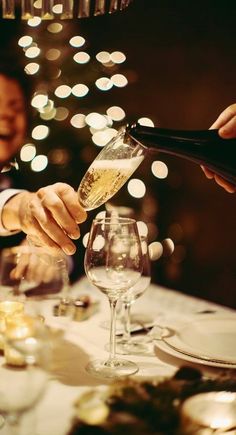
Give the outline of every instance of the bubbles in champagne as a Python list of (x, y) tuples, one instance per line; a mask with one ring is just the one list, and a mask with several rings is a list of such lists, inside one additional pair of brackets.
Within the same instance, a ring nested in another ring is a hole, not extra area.
[(86, 210), (91, 210), (100, 206), (109, 200), (121, 188), (143, 160), (143, 155), (138, 157), (134, 157), (130, 159), (102, 160), (95, 160), (89, 168), (81, 182), (78, 190), (79, 202)]

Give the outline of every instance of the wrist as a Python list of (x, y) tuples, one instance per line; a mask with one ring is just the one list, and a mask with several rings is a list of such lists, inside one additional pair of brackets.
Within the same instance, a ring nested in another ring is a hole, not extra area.
[(23, 191), (11, 197), (5, 204), (2, 211), (2, 224), (5, 229), (9, 231), (21, 231), (22, 229), (22, 220), (21, 218), (22, 212), (26, 207), (26, 202), (27, 204), (29, 198), (32, 194), (27, 191)]

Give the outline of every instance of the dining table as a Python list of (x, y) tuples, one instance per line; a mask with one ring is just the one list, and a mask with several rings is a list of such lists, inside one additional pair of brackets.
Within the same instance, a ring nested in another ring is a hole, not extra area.
[[(58, 300), (51, 297), (37, 300), (45, 319), (45, 323), (53, 329), (62, 332), (55, 335), (53, 346), (53, 356), (46, 390), (33, 410), (34, 418), (34, 432), (30, 435), (67, 435), (70, 430), (75, 412), (75, 403), (86, 390), (93, 390), (108, 385), (111, 381), (98, 378), (87, 373), (86, 366), (90, 360), (100, 358), (107, 359), (107, 344), (109, 340), (109, 302), (107, 297), (88, 281), (87, 277), (83, 276), (76, 282), (70, 286), (69, 297), (74, 300), (87, 295), (96, 308), (89, 318), (79, 321), (73, 320), (68, 316), (56, 316), (54, 310)], [(201, 323), (201, 319), (207, 319), (218, 315), (224, 318), (236, 319), (236, 311), (228, 307), (183, 293), (179, 291), (151, 283), (146, 291), (132, 306), (132, 325), (136, 325), (136, 331), (145, 324), (145, 329), (151, 326), (163, 327), (167, 325), (173, 328), (176, 323), (181, 322), (196, 321)], [(138, 365), (139, 371), (131, 377), (138, 380), (149, 380), (170, 377), (182, 366), (189, 366), (198, 368), (207, 376), (214, 376), (230, 367), (206, 361), (183, 354), (170, 347), (164, 348), (161, 340), (150, 340), (146, 352), (121, 356), (134, 362)], [(118, 318), (118, 328), (121, 322)], [(148, 333), (144, 329), (144, 336)]]

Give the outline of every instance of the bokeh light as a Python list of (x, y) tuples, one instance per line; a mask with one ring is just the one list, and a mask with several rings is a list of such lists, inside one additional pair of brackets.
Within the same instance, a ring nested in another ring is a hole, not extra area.
[(81, 52), (83, 51), (76, 53), (73, 57), (73, 58), (75, 62), (81, 64), (85, 64), (89, 62), (90, 58), (89, 54), (85, 52)]
[(77, 97), (83, 97), (87, 95), (89, 91), (89, 89), (86, 85), (82, 84), (76, 84), (76, 85), (72, 87), (72, 94)]
[(70, 122), (73, 127), (78, 128), (84, 128), (86, 125), (85, 119), (85, 115), (83, 114), (76, 114), (71, 118)]
[(20, 159), (25, 162), (27, 162), (32, 161), (36, 154), (36, 148), (34, 144), (28, 143), (21, 148), (20, 155)]
[(62, 24), (55, 22), (56, 23), (52, 23), (47, 26), (47, 30), (51, 33), (58, 33), (63, 30), (63, 28)]
[(40, 113), (46, 113), (51, 111), (54, 107), (54, 101), (50, 99), (49, 100), (48, 98), (46, 103), (43, 107), (39, 107), (39, 109), (38, 109)]
[(61, 3), (57, 3), (52, 7), (52, 11), (56, 14), (61, 14), (63, 11), (63, 5)]
[(63, 121), (67, 118), (69, 114), (69, 110), (65, 107), (64, 107), (61, 106), (56, 108), (56, 114), (54, 118), (57, 121)]
[(166, 164), (164, 162), (160, 161), (154, 161), (151, 166), (151, 170), (154, 176), (160, 179), (165, 179), (168, 175), (168, 168)]
[(43, 8), (42, 7), (42, 0), (35, 0), (33, 3), (34, 8), (39, 9)]
[(118, 51), (113, 51), (115, 52), (112, 52), (110, 56), (110, 60), (116, 64), (120, 64), (124, 62), (126, 60), (126, 56), (122, 52)]
[(24, 36), (23, 35), (20, 39), (19, 38), (18, 45), (25, 48), (26, 47), (30, 46), (33, 41), (33, 38), (31, 36), (27, 35)]
[(58, 59), (60, 57), (61, 53), (61, 51), (57, 49), (53, 48), (50, 48), (45, 54), (46, 59), (51, 60), (49, 61), (54, 61)]
[(141, 198), (145, 195), (146, 191), (146, 187), (143, 181), (139, 179), (135, 178), (132, 178), (128, 183), (127, 188), (130, 195), (136, 198)]
[(117, 106), (111, 106), (106, 112), (109, 117), (113, 120), (115, 121), (119, 121), (125, 118), (126, 115), (124, 110), (121, 107)]
[(33, 97), (31, 101), (32, 108), (33, 107), (38, 108), (38, 109), (43, 107), (46, 106), (46, 105), (48, 101), (48, 95), (47, 95), (43, 93), (36, 93)]
[(55, 92), (55, 95), (59, 98), (66, 98), (71, 94), (71, 90), (70, 86), (66, 85), (61, 85), (56, 88), (54, 94)]
[(94, 112), (92, 112), (86, 116), (85, 120), (87, 124), (87, 125), (98, 130), (106, 128), (107, 122), (106, 118), (102, 115), (98, 113)]
[(27, 24), (31, 27), (37, 27), (41, 22), (42, 21), (41, 18), (36, 16), (37, 17), (31, 18), (27, 21)]
[(34, 75), (35, 74), (39, 71), (40, 67), (40, 65), (38, 63), (32, 62), (30, 63), (29, 63), (25, 66), (24, 70), (26, 74), (30, 75)]
[(85, 39), (81, 36), (75, 36), (71, 38), (69, 42), (71, 46), (78, 48), (83, 46), (85, 43)]
[(40, 172), (44, 170), (47, 166), (48, 164), (48, 160), (47, 156), (43, 155), (38, 155), (32, 160), (31, 165), (31, 169), (35, 172)]
[(28, 58), (37, 58), (35, 57), (39, 56), (40, 52), (40, 48), (36, 46), (32, 46), (28, 48), (27, 48), (25, 52), (25, 56)]
[(98, 53), (97, 52), (96, 58), (98, 62), (105, 64), (105, 63), (109, 63), (110, 61), (110, 53), (106, 51), (102, 51)]
[(70, 159), (70, 155), (67, 149), (63, 148), (55, 148), (51, 150), (50, 151), (48, 157), (49, 161), (54, 164), (57, 165), (67, 165)]
[(110, 90), (113, 86), (113, 84), (111, 80), (107, 77), (102, 77), (98, 79), (97, 79), (95, 83), (98, 89), (100, 89), (102, 91), (106, 91)]
[(32, 138), (38, 140), (42, 140), (46, 138), (48, 136), (49, 132), (49, 127), (45, 125), (41, 124), (43, 125), (37, 125), (32, 131)]
[(112, 138), (116, 136), (117, 132), (117, 130), (116, 129), (108, 128), (103, 130), (95, 132), (92, 137), (92, 141), (98, 146), (105, 146)]
[(47, 121), (54, 119), (52, 118), (55, 118), (57, 112), (56, 108), (52, 107), (51, 110), (43, 112), (40, 113), (40, 118), (44, 120), (48, 120)]
[(154, 127), (154, 123), (153, 122), (150, 118), (146, 117), (143, 117), (139, 118), (137, 122), (141, 125), (145, 126)]
[(128, 81), (126, 77), (122, 74), (114, 74), (111, 78), (112, 83), (117, 87), (125, 87), (128, 83)]

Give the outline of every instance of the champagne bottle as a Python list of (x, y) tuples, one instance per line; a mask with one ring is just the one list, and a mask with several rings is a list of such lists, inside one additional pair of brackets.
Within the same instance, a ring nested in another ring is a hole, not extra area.
[(236, 139), (224, 139), (220, 137), (217, 130), (198, 130), (200, 131), (176, 130), (143, 126), (137, 123), (126, 127), (126, 134), (132, 139), (147, 147), (152, 151), (165, 153), (184, 158), (207, 167), (215, 173), (222, 177), (231, 184), (236, 185)]

